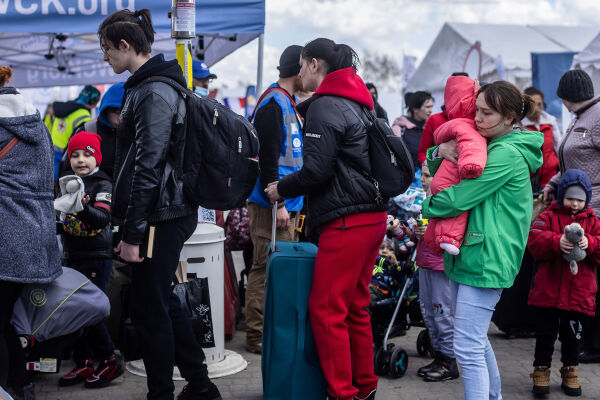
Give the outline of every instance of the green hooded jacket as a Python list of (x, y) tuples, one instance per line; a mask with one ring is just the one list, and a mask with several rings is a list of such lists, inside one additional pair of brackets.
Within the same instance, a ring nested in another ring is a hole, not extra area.
[[(454, 217), (466, 210), (470, 210), (467, 232), (459, 254), (455, 256), (444, 253), (444, 269), (450, 280), (470, 286), (486, 288), (506, 288), (511, 287), (520, 267), (526, 244), (531, 221), (533, 197), (529, 174), (536, 171), (542, 164), (542, 154), (543, 134), (539, 132), (521, 131), (514, 131), (489, 143), (487, 147), (487, 163), (483, 172), (478, 178), (462, 180), (458, 185), (451, 186), (426, 199), (423, 204), (423, 218), (441, 218)], [(428, 163), (431, 173), (435, 174), (442, 160), (441, 158), (432, 159), (433, 148), (428, 151)]]

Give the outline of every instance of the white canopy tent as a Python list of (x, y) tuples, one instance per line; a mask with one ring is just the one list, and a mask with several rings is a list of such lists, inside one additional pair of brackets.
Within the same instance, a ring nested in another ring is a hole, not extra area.
[[(406, 91), (425, 90), (431, 92), (436, 100), (436, 109), (443, 105), (443, 92), (447, 78), (454, 72), (465, 71), (472, 77), (479, 75), (481, 81), (491, 81), (504, 78), (522, 88), (531, 85), (531, 52), (550, 52), (581, 51), (600, 30), (596, 27), (579, 27), (532, 25), (505, 25), (454, 23), (445, 23), (424, 58), (406, 86)], [(481, 50), (477, 50), (477, 42)]]
[(574, 58), (572, 67), (581, 69), (588, 73), (592, 79), (596, 95), (600, 94), (600, 33), (597, 36), (593, 38), (589, 44), (579, 53)]

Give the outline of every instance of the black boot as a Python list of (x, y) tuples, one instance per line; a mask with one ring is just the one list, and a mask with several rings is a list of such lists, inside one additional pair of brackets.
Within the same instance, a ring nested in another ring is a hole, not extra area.
[(444, 355), (440, 354), (437, 367), (432, 369), (424, 375), (424, 381), (435, 382), (456, 379), (459, 377), (458, 365), (455, 358), (451, 358)]
[(437, 351), (434, 360), (430, 363), (422, 367), (417, 370), (417, 374), (420, 378), (425, 376), (425, 374), (438, 367), (438, 354)]

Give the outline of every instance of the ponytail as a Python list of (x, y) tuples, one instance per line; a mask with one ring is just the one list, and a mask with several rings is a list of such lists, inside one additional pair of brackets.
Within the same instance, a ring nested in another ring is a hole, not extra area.
[(310, 60), (314, 58), (323, 61), (327, 64), (327, 73), (333, 72), (338, 70), (352, 67), (356, 70), (359, 64), (359, 58), (355, 51), (349, 46), (345, 44), (337, 44), (332, 40), (325, 38), (318, 38), (306, 44), (303, 48), (301, 55), (302, 59)]
[(530, 95), (526, 94), (522, 94), (522, 109), (521, 114), (518, 119), (518, 123), (519, 122), (527, 116), (533, 109), (535, 105), (535, 103), (533, 99)]
[(0, 66), (0, 87), (2, 87), (6, 85), (9, 81), (12, 76), (12, 68), (9, 66)]

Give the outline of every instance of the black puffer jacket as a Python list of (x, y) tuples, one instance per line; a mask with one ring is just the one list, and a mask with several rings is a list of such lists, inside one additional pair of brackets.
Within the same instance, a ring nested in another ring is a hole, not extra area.
[(364, 84), (351, 67), (328, 74), (313, 97), (298, 105), (298, 111), (305, 118), (304, 135), (303, 166), (301, 170), (286, 176), (278, 183), (278, 190), (281, 196), (288, 198), (307, 193), (309, 231), (339, 217), (361, 213), (387, 210), (385, 202), (377, 204), (375, 186), (350, 165), (354, 165), (370, 173), (370, 165), (368, 153), (368, 140), (365, 126), (354, 113), (361, 115), (361, 105), (373, 109), (373, 103), (370, 95)]
[(112, 233), (110, 227), (111, 196), (112, 186), (110, 177), (101, 170), (90, 175), (82, 177), (85, 193), (90, 196), (90, 201), (81, 212), (72, 215), (68, 215), (65, 221), (58, 224), (59, 231), (62, 235), (64, 244), (63, 258), (68, 262), (77, 260), (95, 258), (113, 258), (113, 252)]
[(117, 141), (115, 157), (115, 180), (113, 192), (113, 224), (121, 227), (122, 240), (130, 244), (141, 244), (148, 224), (171, 220), (196, 213), (197, 209), (184, 198), (181, 181), (185, 132), (184, 125), (186, 112), (184, 100), (170, 85), (160, 82), (143, 82), (151, 76), (163, 76), (173, 79), (182, 85), (186, 85), (181, 69), (175, 60), (165, 61), (163, 55), (159, 54), (148, 61), (127, 80), (124, 86), (126, 92), (117, 133)]

